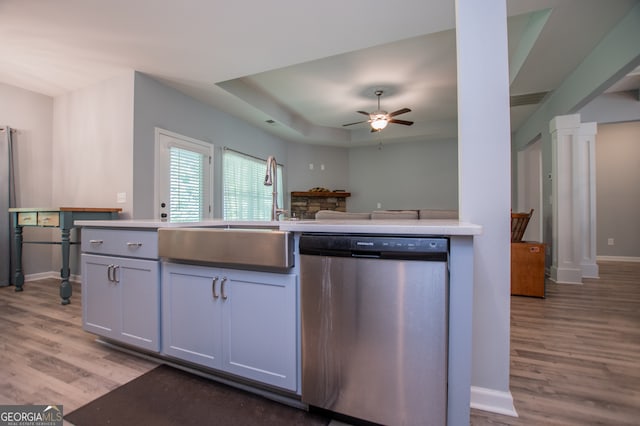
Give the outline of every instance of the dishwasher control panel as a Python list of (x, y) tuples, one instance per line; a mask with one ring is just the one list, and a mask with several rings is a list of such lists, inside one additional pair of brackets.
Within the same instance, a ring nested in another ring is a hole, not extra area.
[(360, 256), (382, 258), (423, 258), (430, 260), (446, 259), (448, 253), (449, 241), (444, 237), (422, 237), (374, 235), (340, 234), (302, 234), (300, 238), (300, 254), (352, 257)]
[(395, 237), (388, 237), (378, 238), (364, 236), (366, 237), (354, 237), (351, 241), (351, 248), (355, 250), (394, 251), (407, 251), (411, 252), (416, 251), (420, 252), (447, 251), (448, 247), (447, 240), (443, 238), (427, 238)]

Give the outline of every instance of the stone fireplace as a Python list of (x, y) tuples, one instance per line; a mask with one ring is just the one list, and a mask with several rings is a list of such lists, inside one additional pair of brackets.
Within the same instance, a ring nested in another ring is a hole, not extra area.
[(312, 191), (308, 192), (291, 192), (290, 207), (291, 213), (291, 217), (295, 217), (301, 219), (314, 219), (317, 212), (321, 210), (330, 210), (346, 212), (346, 200), (351, 194), (348, 192), (317, 192)]

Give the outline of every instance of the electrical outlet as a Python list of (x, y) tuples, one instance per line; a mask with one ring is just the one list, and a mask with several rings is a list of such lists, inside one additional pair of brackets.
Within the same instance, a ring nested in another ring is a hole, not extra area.
[(380, 202), (377, 203), (377, 207), (379, 210), (382, 206)]
[(118, 192), (117, 195), (117, 203), (126, 203), (126, 192)]
[(614, 238), (608, 238), (608, 244), (609, 246), (613, 246), (614, 244)]
[(315, 164), (311, 163), (309, 165), (309, 170), (313, 170), (314, 169), (314, 165)]
[(325, 166), (326, 165), (322, 164), (321, 163), (320, 168), (323, 172), (325, 170)]

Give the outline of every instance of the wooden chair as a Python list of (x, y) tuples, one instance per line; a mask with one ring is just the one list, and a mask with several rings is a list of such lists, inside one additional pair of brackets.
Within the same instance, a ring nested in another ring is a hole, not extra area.
[(534, 210), (533, 208), (529, 213), (511, 213), (511, 242), (521, 242), (527, 226), (530, 219)]

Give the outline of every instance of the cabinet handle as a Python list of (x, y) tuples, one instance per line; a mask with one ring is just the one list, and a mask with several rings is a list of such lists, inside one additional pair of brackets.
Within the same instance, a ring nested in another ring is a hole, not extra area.
[(120, 267), (118, 265), (114, 265), (113, 272), (113, 282), (117, 284), (118, 283), (120, 282), (117, 276), (117, 271), (118, 271)]
[(226, 300), (227, 298), (227, 296), (225, 292), (225, 284), (227, 280), (227, 278), (225, 277), (223, 277), (221, 283), (221, 293), (223, 300)]
[(212, 290), (213, 298), (218, 300), (219, 296), (216, 291), (216, 285), (219, 278), (217, 276), (213, 278), (212, 285)]
[(103, 244), (103, 240), (91, 239), (93, 240), (89, 240), (89, 243), (92, 244)]
[(126, 245), (130, 248), (137, 248), (142, 246), (143, 244), (140, 242), (127, 242)]
[(110, 265), (108, 265), (107, 273), (107, 277), (109, 282), (113, 282), (113, 278), (112, 277), (114, 265), (112, 264)]

